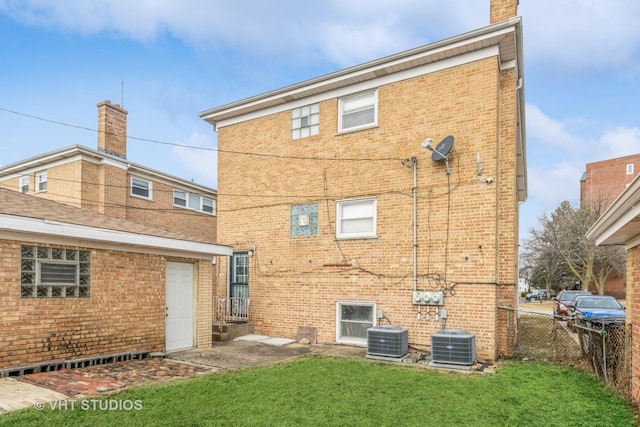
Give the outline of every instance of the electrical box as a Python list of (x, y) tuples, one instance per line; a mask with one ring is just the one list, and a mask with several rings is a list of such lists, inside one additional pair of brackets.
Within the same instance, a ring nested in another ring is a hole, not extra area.
[(444, 305), (444, 292), (422, 291), (413, 291), (413, 305), (429, 305), (440, 306)]

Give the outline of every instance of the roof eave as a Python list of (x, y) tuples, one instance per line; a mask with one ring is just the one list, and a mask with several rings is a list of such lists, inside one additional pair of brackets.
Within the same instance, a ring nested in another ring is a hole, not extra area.
[[(486, 39), (490, 36), (499, 37), (512, 31), (520, 26), (521, 17), (515, 18), (449, 38), (341, 70), (241, 100), (203, 111), (198, 115), (216, 128), (217, 121), (259, 110), (269, 106), (281, 104), (333, 89), (338, 85), (342, 87), (347, 86), (357, 81), (373, 79), (395, 71), (391, 70), (400, 63), (408, 63), (422, 57), (427, 57), (458, 48), (460, 45), (477, 44), (477, 49), (486, 48)], [(522, 61), (518, 60), (519, 73), (522, 73)], [(518, 49), (522, 43), (518, 41)]]
[(178, 253), (198, 258), (208, 258), (214, 256), (232, 256), (232, 248), (228, 246), (182, 240), (158, 236), (154, 236), (123, 231), (99, 228), (75, 224), (36, 218), (0, 214), (0, 228), (3, 232), (39, 236), (46, 236), (73, 240), (78, 242), (80, 246), (90, 246), (95, 243), (116, 245), (123, 251), (143, 252), (150, 250), (154, 253), (160, 253), (173, 254)]

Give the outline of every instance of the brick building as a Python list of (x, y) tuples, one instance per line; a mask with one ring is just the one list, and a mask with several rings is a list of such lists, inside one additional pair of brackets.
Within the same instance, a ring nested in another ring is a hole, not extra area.
[[(640, 154), (589, 163), (586, 164), (586, 170), (580, 181), (580, 206), (603, 212), (611, 205), (630, 184), (640, 172)], [(604, 293), (624, 300), (626, 293), (626, 279), (616, 275), (608, 279), (605, 285)], [(596, 287), (592, 285), (591, 292), (597, 293)]]
[[(517, 307), (518, 208), (526, 198), (526, 179), (523, 69), (521, 20), (517, 15), (517, 0), (492, 0), (490, 26), (202, 112), (200, 116), (218, 131), (219, 161), (219, 241), (235, 249), (228, 266), (227, 285), (217, 287), (217, 296), (251, 300), (245, 308), (256, 333), (294, 338), (302, 331), (321, 342), (365, 344), (367, 327), (388, 322), (408, 330), (410, 346), (429, 350), (431, 334), (443, 328), (474, 332), (479, 359), (492, 360), (509, 353), (513, 344), (507, 312), (498, 307)], [(441, 298), (436, 302), (422, 299), (427, 295)]]
[(635, 402), (640, 402), (640, 345), (640, 330), (636, 326), (640, 320), (640, 293), (638, 287), (640, 280), (640, 213), (638, 209), (640, 201), (640, 179), (636, 176), (601, 216), (587, 233), (587, 238), (595, 240), (597, 245), (624, 245), (627, 251), (626, 278), (627, 287), (626, 292), (626, 321), (632, 325), (631, 351), (632, 355), (631, 364), (632, 368), (631, 387), (632, 396)]
[(587, 207), (604, 212), (627, 187), (640, 171), (640, 154), (633, 155), (595, 162), (586, 164), (586, 170), (580, 180), (580, 207)]
[(65, 361), (128, 353), (169, 351), (197, 347), (211, 347), (213, 314), (212, 298), (218, 266), (211, 262), (218, 256), (230, 256), (232, 249), (129, 221), (0, 187), (0, 336), (0, 376), (9, 375), (19, 366), (32, 371), (55, 369)]
[(6, 188), (86, 209), (198, 238), (205, 237), (209, 243), (216, 243), (216, 190), (131, 162), (127, 158), (127, 111), (107, 100), (98, 104), (98, 145), (96, 150), (79, 145), (70, 146), (0, 167), (0, 187)]

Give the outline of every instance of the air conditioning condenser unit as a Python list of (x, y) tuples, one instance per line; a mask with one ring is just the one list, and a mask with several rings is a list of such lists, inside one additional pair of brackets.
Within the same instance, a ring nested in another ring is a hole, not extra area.
[(367, 357), (374, 356), (389, 358), (404, 358), (408, 353), (408, 330), (397, 326), (389, 325), (377, 325), (367, 329)]
[(429, 365), (439, 367), (443, 365), (453, 365), (461, 370), (463, 366), (471, 366), (475, 361), (475, 354), (476, 350), (475, 343), (475, 334), (465, 331), (452, 329), (448, 330), (444, 329), (433, 333), (431, 339), (431, 353), (432, 359)]

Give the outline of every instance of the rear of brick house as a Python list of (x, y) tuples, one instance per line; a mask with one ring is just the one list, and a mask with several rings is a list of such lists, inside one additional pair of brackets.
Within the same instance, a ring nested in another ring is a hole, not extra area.
[[(214, 126), (219, 142), (218, 239), (235, 250), (227, 269), (226, 286), (217, 286), (216, 297), (249, 298), (248, 316), (257, 333), (295, 338), (301, 330), (316, 332), (318, 342), (365, 344), (368, 326), (390, 323), (408, 329), (410, 346), (429, 350), (431, 334), (444, 328), (474, 332), (478, 358), (492, 360), (509, 353), (513, 343), (512, 326), (501, 307), (517, 306), (518, 207), (526, 198), (522, 32), (516, 0), (490, 2), (491, 26), (203, 112), (200, 116)], [(455, 140), (446, 162), (421, 145), (428, 137), (433, 139), (432, 148), (451, 134)], [(444, 305), (414, 305), (414, 291), (442, 291)]]

